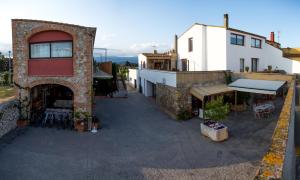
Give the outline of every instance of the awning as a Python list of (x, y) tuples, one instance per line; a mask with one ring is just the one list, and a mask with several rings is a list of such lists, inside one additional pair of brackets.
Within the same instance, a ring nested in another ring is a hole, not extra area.
[(113, 77), (113, 76), (103, 71), (99, 70), (97, 70), (99, 71), (93, 74), (93, 78), (102, 79), (112, 79)]
[(229, 88), (226, 84), (220, 84), (218, 85), (208, 86), (192, 87), (190, 91), (191, 94), (201, 100), (203, 100), (205, 96), (209, 96), (218, 94), (225, 93), (233, 91), (233, 90)]
[(276, 95), (277, 90), (283, 86), (286, 82), (287, 81), (280, 81), (262, 80), (244, 79), (239, 79), (228, 85), (230, 89), (238, 91), (254, 93), (265, 94)]

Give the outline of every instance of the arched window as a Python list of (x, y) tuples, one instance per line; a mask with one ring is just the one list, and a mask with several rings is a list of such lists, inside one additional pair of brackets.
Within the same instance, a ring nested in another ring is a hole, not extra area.
[(71, 35), (67, 33), (60, 31), (45, 31), (36, 34), (32, 36), (29, 40), (29, 55), (30, 59), (40, 59), (59, 58), (72, 58), (73, 54), (73, 39)]

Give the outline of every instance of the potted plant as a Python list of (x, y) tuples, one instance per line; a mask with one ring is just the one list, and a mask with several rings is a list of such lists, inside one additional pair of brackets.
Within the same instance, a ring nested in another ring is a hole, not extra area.
[(84, 132), (86, 128), (87, 114), (86, 112), (77, 111), (76, 113), (75, 111), (74, 117), (75, 115), (75, 119), (74, 128), (79, 132)]
[(101, 128), (101, 124), (99, 120), (96, 116), (93, 116), (92, 119), (92, 129), (95, 128), (96, 129), (100, 129)]
[(266, 66), (268, 67), (268, 71), (271, 72), (272, 70), (272, 66), (270, 65)]
[(249, 66), (246, 66), (245, 69), (246, 72), (249, 72)]
[(205, 119), (204, 123), (200, 123), (201, 132), (203, 135), (208, 136), (211, 140), (216, 141), (223, 141), (227, 139), (228, 139), (228, 127), (223, 124), (218, 121), (220, 121), (226, 118), (229, 112), (229, 106), (228, 104), (224, 104), (223, 97), (224, 96), (220, 96), (216, 99), (211, 101), (206, 104), (205, 109), (204, 115), (208, 120)]

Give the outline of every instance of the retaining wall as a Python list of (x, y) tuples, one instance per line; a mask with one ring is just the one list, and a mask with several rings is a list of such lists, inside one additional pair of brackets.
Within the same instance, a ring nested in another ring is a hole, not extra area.
[(11, 130), (15, 128), (16, 128), (17, 121), (19, 117), (18, 102), (17, 100), (10, 100), (12, 101), (5, 102), (0, 105), (0, 138)]

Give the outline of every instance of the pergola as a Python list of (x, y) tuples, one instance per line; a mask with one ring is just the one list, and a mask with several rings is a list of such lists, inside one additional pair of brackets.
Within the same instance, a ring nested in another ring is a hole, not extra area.
[(235, 104), (237, 104), (237, 91), (253, 93), (261, 94), (276, 95), (278, 91), (286, 82), (286, 81), (263, 80), (245, 79), (239, 79), (233, 82), (228, 85), (229, 88), (235, 91)]

